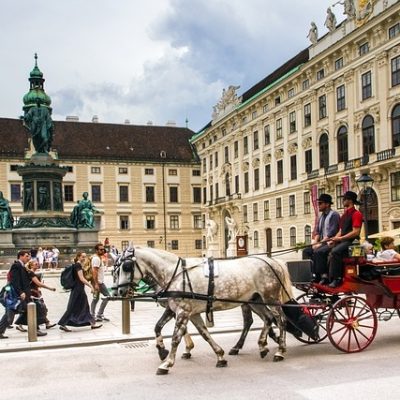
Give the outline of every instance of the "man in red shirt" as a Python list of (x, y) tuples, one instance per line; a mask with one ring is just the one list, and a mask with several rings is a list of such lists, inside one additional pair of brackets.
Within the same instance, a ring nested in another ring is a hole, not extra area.
[(354, 205), (360, 205), (357, 199), (357, 193), (348, 190), (343, 197), (343, 203), (345, 211), (341, 217), (339, 224), (339, 230), (335, 237), (330, 240), (329, 244), (334, 246), (331, 252), (330, 274), (333, 280), (328, 287), (335, 288), (342, 284), (343, 266), (343, 258), (348, 256), (348, 249), (349, 247), (355, 239), (359, 239), (363, 218), (361, 212), (355, 209)]

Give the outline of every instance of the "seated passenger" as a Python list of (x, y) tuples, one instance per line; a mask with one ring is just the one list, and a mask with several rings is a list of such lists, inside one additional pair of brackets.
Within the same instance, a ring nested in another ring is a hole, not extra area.
[(389, 261), (400, 261), (400, 254), (395, 251), (394, 248), (395, 250), (394, 238), (390, 237), (383, 237), (381, 241), (381, 245), (382, 251), (378, 252), (377, 257), (378, 261), (379, 259)]
[(330, 276), (332, 280), (328, 287), (335, 288), (342, 284), (343, 270), (343, 258), (347, 257), (349, 247), (355, 239), (359, 239), (359, 236), (361, 229), (363, 217), (360, 211), (355, 209), (354, 205), (360, 205), (357, 199), (357, 193), (348, 190), (343, 196), (343, 205), (345, 210), (342, 216), (341, 216), (339, 225), (340, 229), (336, 236), (332, 238), (328, 241), (328, 245), (333, 246), (331, 253), (330, 268)]

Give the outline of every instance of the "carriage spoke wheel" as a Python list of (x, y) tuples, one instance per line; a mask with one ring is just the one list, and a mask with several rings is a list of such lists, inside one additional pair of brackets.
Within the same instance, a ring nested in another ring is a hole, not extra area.
[(377, 327), (377, 318), (375, 310), (362, 298), (354, 296), (349, 296), (341, 299), (334, 304), (328, 316), (327, 325), (327, 329), (329, 340), (338, 350), (349, 353), (360, 352), (370, 345), (376, 335)]
[[(329, 312), (329, 308), (327, 306), (323, 308), (321, 303), (321, 307), (307, 307), (308, 311), (310, 314), (316, 321), (319, 327), (319, 339), (315, 340), (312, 338), (303, 334), (301, 337), (295, 336), (296, 339), (303, 343), (308, 344), (313, 344), (318, 343), (326, 339), (327, 335), (326, 324), (327, 316)], [(307, 293), (305, 293), (295, 298), (299, 305), (305, 304), (303, 305), (312, 305), (313, 299), (314, 298)]]

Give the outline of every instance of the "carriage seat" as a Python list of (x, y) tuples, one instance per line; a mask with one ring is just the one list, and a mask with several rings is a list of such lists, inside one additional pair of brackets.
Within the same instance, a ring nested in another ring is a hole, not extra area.
[(312, 260), (299, 260), (297, 261), (287, 261), (288, 270), (291, 280), (293, 284), (309, 284), (312, 279)]
[(360, 272), (359, 274), (361, 278), (368, 280), (373, 280), (381, 278), (383, 276), (398, 276), (400, 279), (400, 264), (397, 260), (391, 261), (384, 260), (380, 261), (369, 262), (363, 265), (360, 265)]

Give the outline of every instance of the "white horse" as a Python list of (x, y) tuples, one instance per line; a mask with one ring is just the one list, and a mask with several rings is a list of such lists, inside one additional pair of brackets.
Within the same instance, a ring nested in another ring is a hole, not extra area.
[[(157, 374), (167, 374), (175, 362), (177, 348), (187, 329), (187, 324), (189, 320), (195, 325), (202, 337), (206, 339), (213, 349), (217, 356), (217, 367), (223, 367), (227, 365), (222, 348), (212, 339), (200, 315), (207, 307), (207, 302), (203, 300), (190, 298), (193, 293), (207, 296), (209, 281), (203, 274), (203, 260), (198, 258), (183, 260), (177, 256), (166, 251), (142, 248), (126, 249), (135, 256), (131, 259), (125, 257), (118, 274), (118, 294), (122, 296), (127, 294), (130, 284), (148, 276), (156, 282), (159, 287), (168, 292), (168, 307), (176, 314), (176, 322), (172, 339), (171, 350), (166, 360), (158, 367)], [(255, 256), (237, 259), (219, 261), (218, 268), (218, 275), (215, 279), (215, 283), (213, 307), (214, 311), (230, 309), (238, 306), (243, 302), (250, 302), (251, 308), (265, 321), (259, 340), (259, 347), (267, 348), (267, 334), (270, 327), (271, 315), (264, 303), (268, 304), (272, 314), (279, 328), (279, 347), (274, 356), (274, 361), (283, 360), (286, 349), (286, 341), (284, 325), (284, 317), (280, 304), (287, 301), (293, 297), (289, 275), (284, 264), (264, 256)]]

